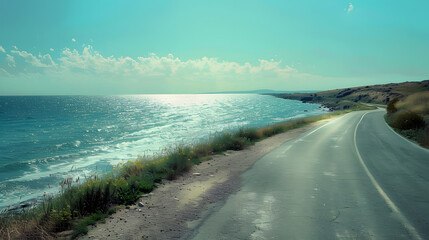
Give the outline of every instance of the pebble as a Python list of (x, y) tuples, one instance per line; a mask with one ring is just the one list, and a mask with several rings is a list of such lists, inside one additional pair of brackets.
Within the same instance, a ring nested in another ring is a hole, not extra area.
[(200, 176), (202, 174), (200, 173), (193, 173), (194, 176)]

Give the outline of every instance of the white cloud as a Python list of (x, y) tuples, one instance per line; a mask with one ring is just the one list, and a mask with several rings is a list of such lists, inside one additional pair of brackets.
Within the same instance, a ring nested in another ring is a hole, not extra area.
[(34, 56), (34, 55), (25, 51), (13, 50), (12, 49), (11, 53), (15, 54), (22, 58), (28, 63), (35, 67), (47, 68), (52, 67), (56, 67), (56, 65), (49, 54), (41, 55), (40, 53), (38, 56)]
[(349, 13), (354, 10), (354, 7), (352, 3), (349, 3), (347, 10), (347, 13)]
[(205, 57), (198, 59), (188, 60), (184, 61), (170, 54), (161, 58), (155, 54), (151, 54), (147, 57), (139, 57), (135, 58), (127, 57), (105, 57), (98, 52), (93, 50), (92, 46), (86, 46), (81, 53), (74, 49), (72, 50), (67, 48), (62, 51), (62, 57), (59, 59), (60, 65), (63, 69), (76, 70), (78, 69), (99, 74), (105, 73), (123, 75), (135, 74), (142, 76), (162, 76), (166, 77), (183, 76), (190, 75), (188, 76), (227, 75), (242, 75), (257, 74), (265, 72), (270, 72), (278, 74), (286, 74), (292, 72), (296, 72), (296, 70), (288, 66), (282, 67), (280, 61), (268, 60), (259, 60), (259, 65), (253, 65), (249, 63), (240, 64), (236, 62), (221, 61), (217, 58), (209, 58)]
[(8, 62), (8, 66), (12, 67), (16, 67), (16, 63), (14, 57), (8, 54), (6, 56), (6, 61)]
[(76, 42), (76, 39), (74, 38), (70, 39), (73, 41), (71, 42)]
[(125, 89), (124, 92), (132, 92), (138, 90), (148, 92), (199, 92), (229, 89), (264, 88), (274, 88), (279, 84), (284, 85), (286, 80), (293, 80), (303, 75), (293, 68), (273, 59), (261, 59), (254, 64), (248, 62), (242, 63), (222, 60), (218, 58), (208, 57), (184, 60), (170, 54), (166, 56), (159, 56), (155, 54), (149, 54), (149, 56), (133, 57), (126, 56), (116, 57), (112, 56), (106, 57), (88, 45), (81, 50), (65, 48), (61, 51), (59, 59), (54, 59), (48, 54), (40, 54), (36, 55), (16, 48), (12, 50), (8, 61), (9, 65), (5, 64), (0, 66), (13, 75), (23, 75), (27, 79), (33, 78), (40, 79), (62, 79), (66, 82), (80, 87), (84, 85), (87, 86), (92, 84), (94, 91), (98, 91), (100, 85), (106, 87), (110, 86), (112, 93), (116, 92), (118, 87)]
[(5, 49), (1, 46), (0, 47), (0, 52), (6, 53)]

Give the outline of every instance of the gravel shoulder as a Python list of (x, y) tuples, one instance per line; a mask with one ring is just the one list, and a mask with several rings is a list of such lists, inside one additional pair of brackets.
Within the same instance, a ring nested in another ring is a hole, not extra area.
[(332, 119), (321, 121), (265, 139), (242, 151), (229, 151), (222, 155), (215, 155), (212, 160), (207, 161), (195, 166), (188, 172), (180, 176), (175, 181), (164, 181), (151, 193), (143, 196), (133, 205), (126, 209), (120, 210), (106, 219), (105, 223), (99, 223), (89, 230), (88, 234), (78, 239), (179, 239), (183, 237), (198, 224), (200, 220), (205, 218), (214, 204), (225, 199), (232, 193), (238, 190), (240, 186), (240, 175), (250, 167), (259, 159), (285, 142), (290, 140), (315, 127), (323, 124)]

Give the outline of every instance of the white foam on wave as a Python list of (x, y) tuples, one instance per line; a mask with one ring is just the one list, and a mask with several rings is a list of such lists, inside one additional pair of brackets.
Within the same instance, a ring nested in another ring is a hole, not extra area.
[[(71, 166), (75, 166), (76, 169), (85, 169), (102, 161), (114, 165), (126, 161), (136, 159), (138, 155), (146, 154), (147, 155), (160, 153), (163, 149), (172, 147), (178, 144), (189, 144), (200, 141), (228, 129), (236, 129), (251, 123), (249, 120), (238, 121), (219, 123), (214, 128), (201, 130), (193, 126), (176, 125), (175, 129), (172, 125), (159, 126), (149, 129), (145, 129), (120, 138), (122, 140), (126, 140), (127, 138), (140, 136), (140, 139), (132, 141), (125, 141), (110, 145), (106, 145), (98, 146), (94, 149), (90, 151), (86, 150), (80, 153), (94, 153), (98, 152), (98, 154), (75, 158), (68, 161), (50, 165), (47, 171), (41, 171), (36, 167), (33, 168), (34, 172), (29, 172), (22, 176), (8, 180), (9, 181), (29, 181), (53, 175), (66, 175), (70, 170)], [(283, 121), (300, 118), (310, 115), (315, 115), (309, 112), (285, 118), (273, 118), (274, 122), (278, 122)], [(80, 141), (76, 140), (75, 146), (80, 146)], [(201, 136), (197, 138), (194, 136)]]

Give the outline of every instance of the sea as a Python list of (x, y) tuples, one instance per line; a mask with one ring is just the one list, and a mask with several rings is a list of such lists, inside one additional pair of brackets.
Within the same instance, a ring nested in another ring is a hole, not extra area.
[(299, 101), (287, 100), (266, 95), (250, 94), (212, 94), (166, 95), (86, 96), (0, 96), (0, 210), (37, 200), (43, 198), (44, 193), (53, 195), (60, 191), (60, 183), (66, 178), (84, 178), (94, 173), (101, 174), (111, 171), (113, 166), (126, 161), (136, 159), (138, 155), (149, 156), (161, 154), (168, 149), (179, 146), (196, 144), (225, 131), (232, 131), (245, 127), (260, 127), (284, 121), (323, 114), (327, 111), (316, 104), (307, 104)]

